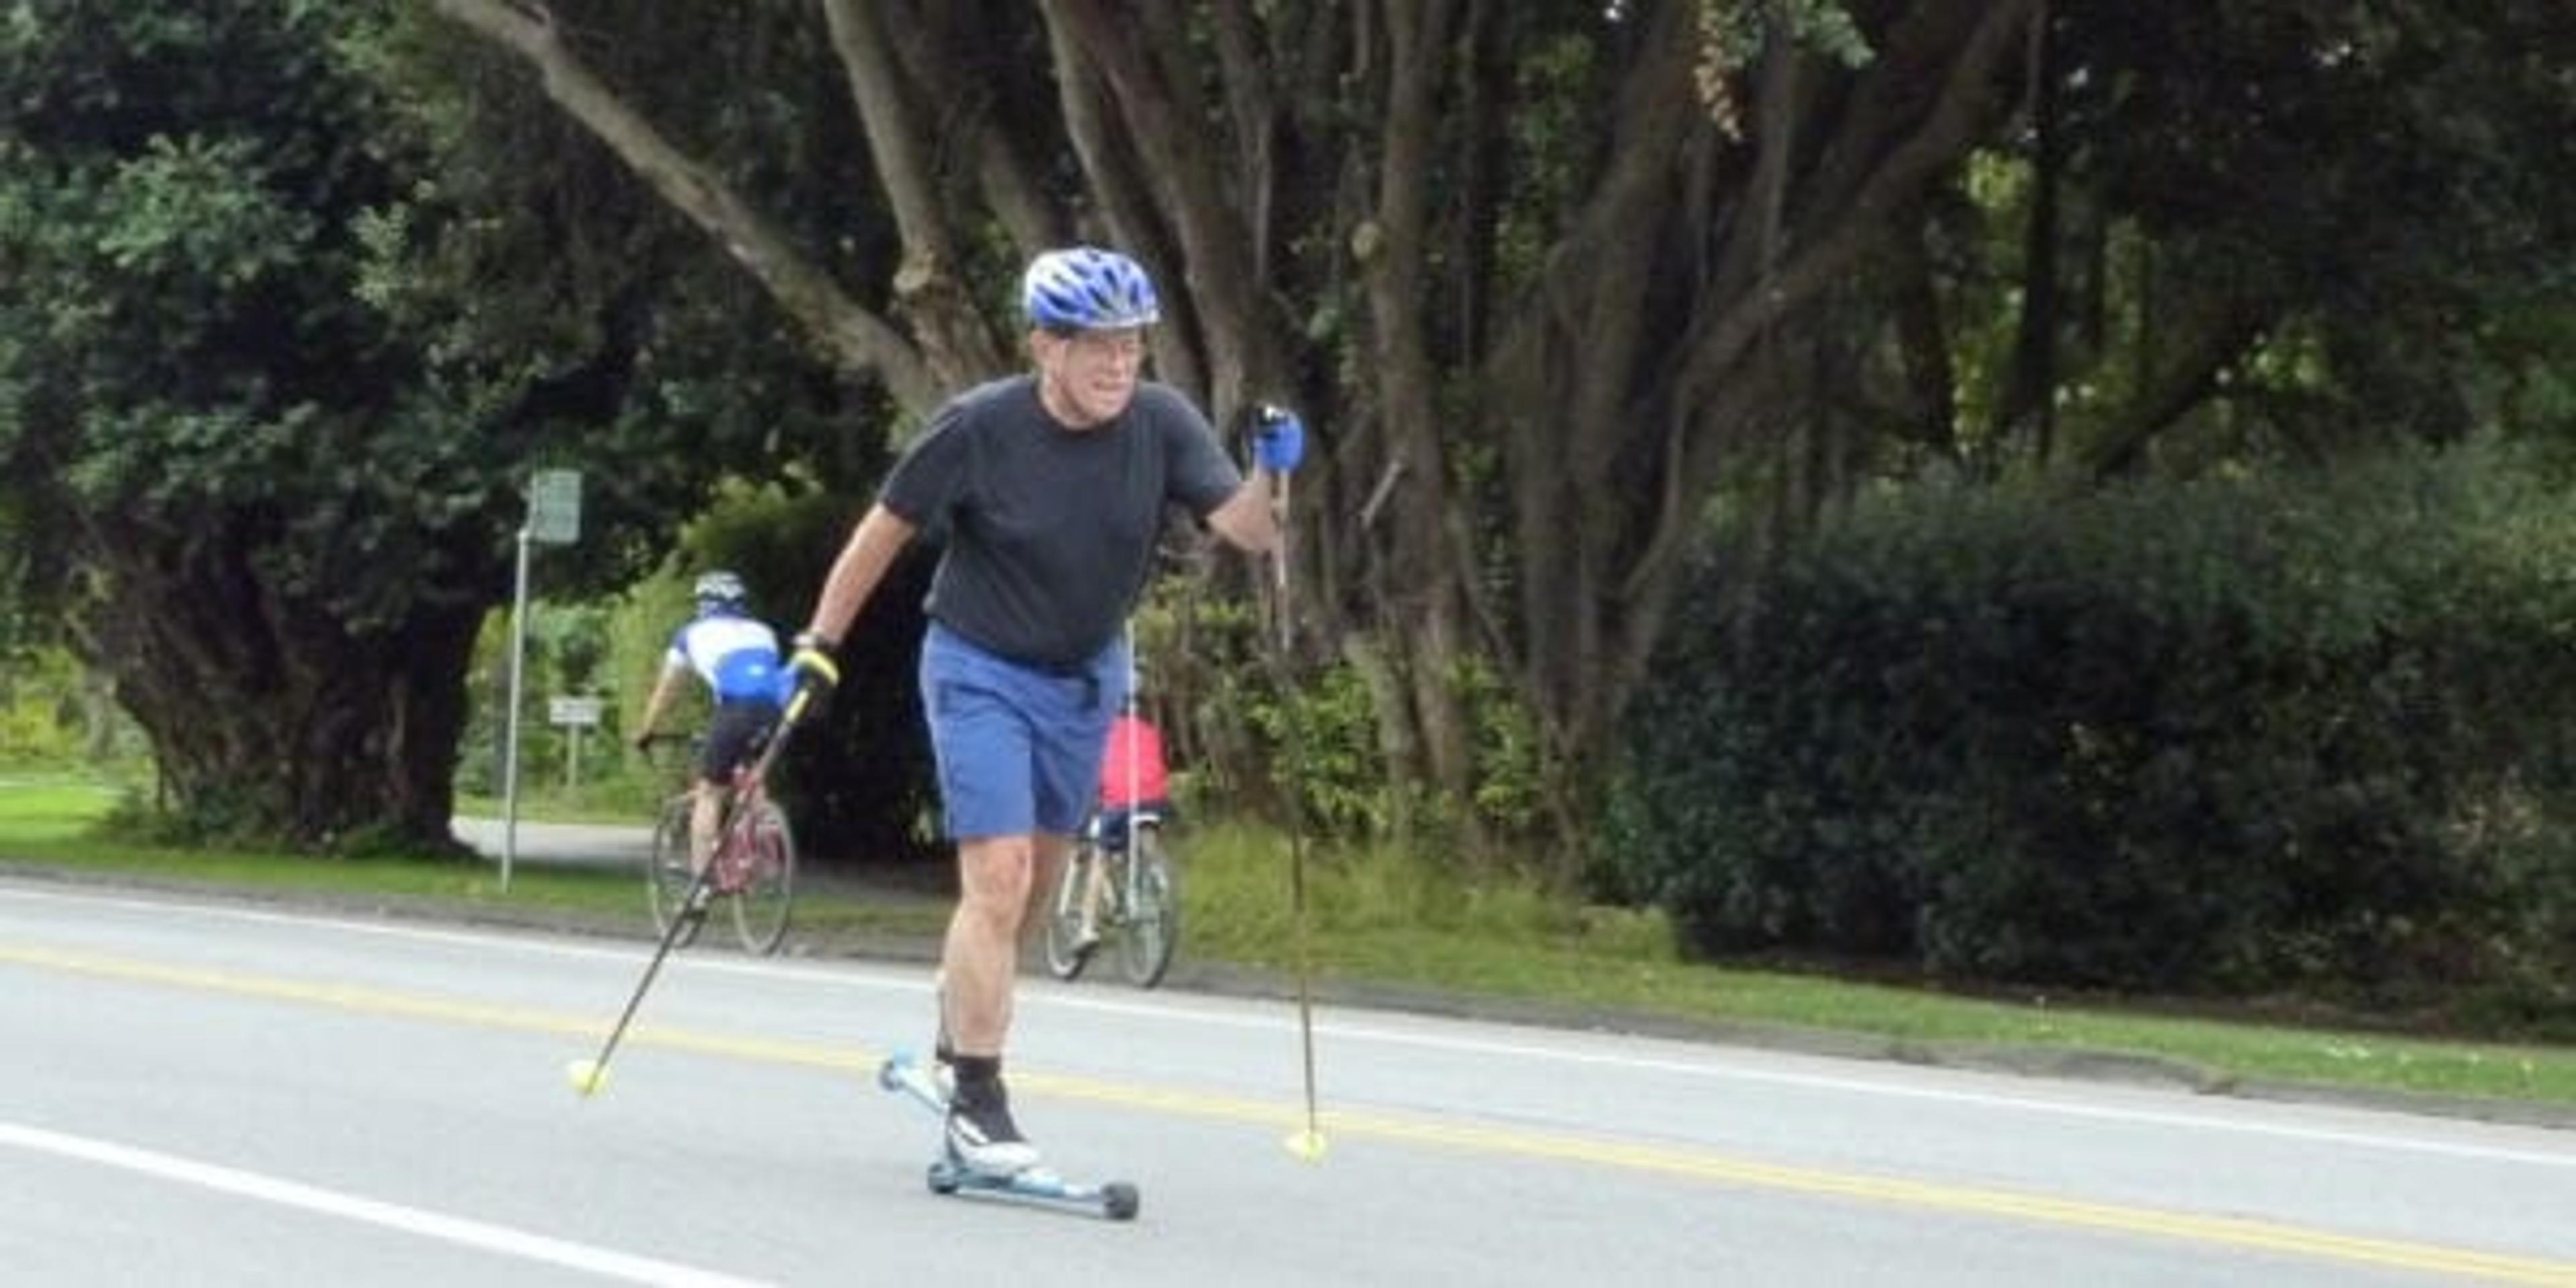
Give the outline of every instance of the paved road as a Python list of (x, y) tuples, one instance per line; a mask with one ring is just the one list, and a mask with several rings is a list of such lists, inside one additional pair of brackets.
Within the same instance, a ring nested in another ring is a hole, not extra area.
[(1316, 1028), (1330, 1154), (1308, 1167), (1278, 1146), (1302, 1107), (1294, 1013), (1279, 1003), (1034, 982), (1022, 1002), (1013, 1068), (1022, 1118), (1057, 1160), (1127, 1175), (1144, 1188), (1144, 1218), (1120, 1226), (933, 1197), (920, 1184), (930, 1122), (869, 1085), (876, 1059), (929, 1028), (926, 972), (857, 962), (777, 963), (693, 950), (662, 973), (604, 1095), (581, 1101), (560, 1080), (565, 1061), (589, 1054), (642, 972), (639, 948), (0, 881), (0, 1021), (14, 1041), (0, 1069), (0, 1261), (13, 1281), (53, 1285), (351, 1283), (386, 1285), (1013, 1283), (1209, 1284), (2303, 1285), (2576, 1282), (2576, 1135), (2547, 1130), (1645, 1040), (1328, 1009)]

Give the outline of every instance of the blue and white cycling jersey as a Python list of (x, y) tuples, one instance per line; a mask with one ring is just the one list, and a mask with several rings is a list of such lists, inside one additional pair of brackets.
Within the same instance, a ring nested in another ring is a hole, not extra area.
[(781, 665), (777, 635), (767, 624), (747, 616), (721, 613), (694, 619), (676, 632), (665, 660), (666, 669), (692, 668), (709, 686), (718, 702), (761, 701), (780, 702), (791, 678)]

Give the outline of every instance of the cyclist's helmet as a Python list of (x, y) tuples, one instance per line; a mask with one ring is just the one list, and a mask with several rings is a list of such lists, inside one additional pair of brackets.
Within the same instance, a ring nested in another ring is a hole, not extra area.
[(720, 612), (743, 612), (747, 605), (747, 591), (740, 577), (730, 570), (714, 570), (703, 574), (696, 580), (693, 591), (698, 613), (702, 616)]
[(1148, 274), (1133, 260), (1119, 253), (1086, 246), (1045, 252), (1032, 261), (1023, 279), (1022, 303), (1032, 326), (1051, 331), (1115, 330), (1149, 325), (1159, 320), (1158, 298)]

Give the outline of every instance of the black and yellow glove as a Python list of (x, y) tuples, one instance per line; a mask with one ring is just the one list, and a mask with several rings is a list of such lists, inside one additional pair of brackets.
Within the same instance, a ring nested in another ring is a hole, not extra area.
[(809, 630), (796, 635), (788, 667), (795, 680), (795, 695), (790, 701), (789, 714), (791, 719), (801, 719), (818, 713), (828, 705), (830, 695), (840, 681), (839, 667), (832, 656), (833, 643), (820, 634)]

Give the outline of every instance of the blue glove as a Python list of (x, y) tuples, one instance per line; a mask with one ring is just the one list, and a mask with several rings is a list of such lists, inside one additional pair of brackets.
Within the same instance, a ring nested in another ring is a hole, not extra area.
[(1253, 439), (1255, 461), (1260, 467), (1275, 474), (1291, 474), (1300, 465), (1304, 453), (1305, 431), (1301, 421), (1292, 411), (1264, 403), (1255, 409)]

